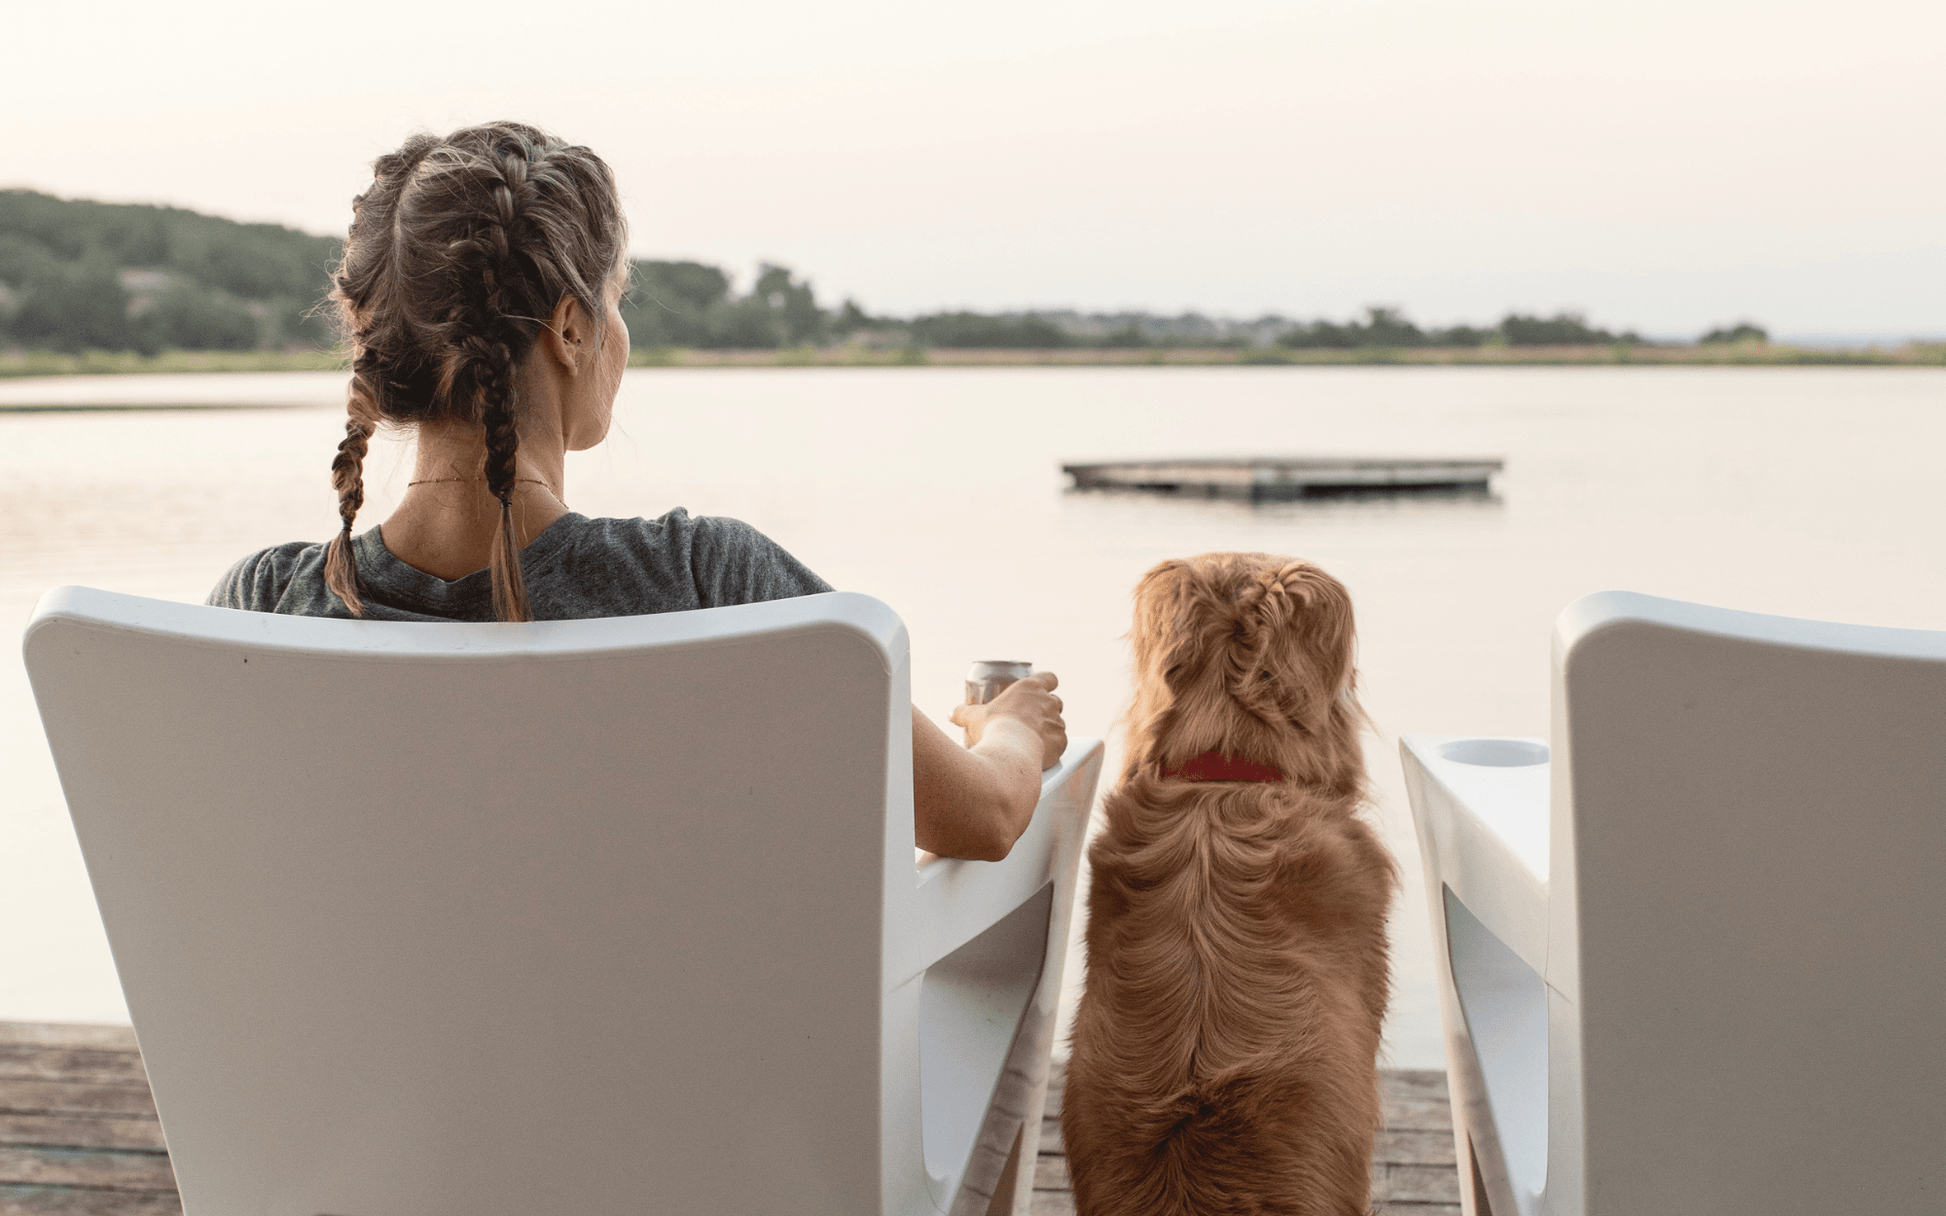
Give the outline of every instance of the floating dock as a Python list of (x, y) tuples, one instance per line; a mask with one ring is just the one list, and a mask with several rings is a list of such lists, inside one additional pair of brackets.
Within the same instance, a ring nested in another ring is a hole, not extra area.
[(1505, 466), (1499, 458), (1441, 458), (1253, 457), (1133, 461), (1062, 465), (1077, 489), (1121, 489), (1258, 500), (1431, 491), (1485, 491), (1492, 476)]
[[(125, 1027), (0, 1023), (0, 1214), (20, 1216), (181, 1216), (182, 1208), (134, 1034)], [(1382, 1129), (1377, 1136), (1371, 1170), (1375, 1216), (1460, 1216), (1460, 1186), (1445, 1074), (1439, 1071), (1381, 1071)], [(1058, 1060), (1052, 1071), (1035, 1167), (1031, 1216), (1067, 1216), (1075, 1212), (1059, 1125), (1064, 1078)], [(538, 1112), (508, 1112), (510, 1119), (545, 1118)]]

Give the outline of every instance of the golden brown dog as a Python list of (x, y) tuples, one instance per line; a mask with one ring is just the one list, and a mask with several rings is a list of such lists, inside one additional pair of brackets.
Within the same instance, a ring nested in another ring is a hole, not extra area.
[(1379, 1118), (1375, 1063), (1388, 988), (1385, 922), (1395, 883), (1393, 861), (1358, 813), (1366, 798), (1353, 667), (1354, 619), (1345, 587), (1312, 565), (1279, 556), (1225, 553), (1163, 563), (1146, 574), (1135, 594), (1136, 689), (1124, 780), (1105, 802), (1106, 828), (1092, 845), (1086, 983), (1073, 1034), (1062, 1124), (1077, 1210), (1085, 1216), (1362, 1216), (1369, 1208), (1368, 1169)]

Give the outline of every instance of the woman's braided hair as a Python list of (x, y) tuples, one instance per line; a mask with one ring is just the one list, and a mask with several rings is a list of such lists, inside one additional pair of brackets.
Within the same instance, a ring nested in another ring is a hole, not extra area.
[(588, 317), (600, 342), (607, 283), (619, 267), (627, 237), (614, 175), (595, 153), (523, 124), (500, 122), (458, 130), (444, 139), (419, 134), (373, 164), (373, 184), (354, 200), (354, 221), (330, 292), (353, 357), (346, 434), (331, 468), (344, 528), (327, 549), (326, 582), (354, 615), (363, 615), (350, 529), (363, 500), (362, 467), (370, 438), (379, 424), (448, 421), (479, 424), (484, 432), (486, 485), (502, 506), (489, 566), (497, 619), (531, 620), (511, 511), (522, 412), (515, 373), (560, 300), (573, 297)]

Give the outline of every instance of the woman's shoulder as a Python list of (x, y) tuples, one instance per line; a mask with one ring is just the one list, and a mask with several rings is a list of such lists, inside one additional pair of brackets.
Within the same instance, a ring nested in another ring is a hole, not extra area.
[(776, 542), (746, 522), (727, 517), (693, 516), (680, 506), (656, 518), (581, 518), (575, 527), (573, 549), (605, 551), (611, 558), (623, 558), (655, 584), (688, 592), (689, 607), (711, 607), (785, 598), (830, 591), (832, 587)]
[(213, 606), (265, 612), (296, 612), (309, 615), (335, 615), (327, 609), (321, 613), (310, 607), (291, 605), (293, 593), (309, 601), (313, 584), (322, 589), (325, 545), (321, 543), (294, 541), (260, 550), (241, 559), (219, 581), (205, 602)]

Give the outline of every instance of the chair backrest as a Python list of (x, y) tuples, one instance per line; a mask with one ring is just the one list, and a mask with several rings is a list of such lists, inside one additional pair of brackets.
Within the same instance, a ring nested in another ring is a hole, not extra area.
[(1579, 1054), (1588, 1212), (1911, 1212), (1940, 1209), (1946, 1178), (1946, 940), (1946, 634), (1774, 618), (1611, 591), (1576, 601), (1557, 625), (1548, 982), (1578, 1010)]
[(24, 643), (29, 670), (146, 1059), (187, 1209), (198, 1214), (880, 1211), (882, 1147), (909, 1133), (882, 1127), (885, 944), (914, 886), (906, 630), (888, 607), (845, 593), (691, 613), (526, 625), (407, 624), (278, 617), (61, 588), (45, 597)]

